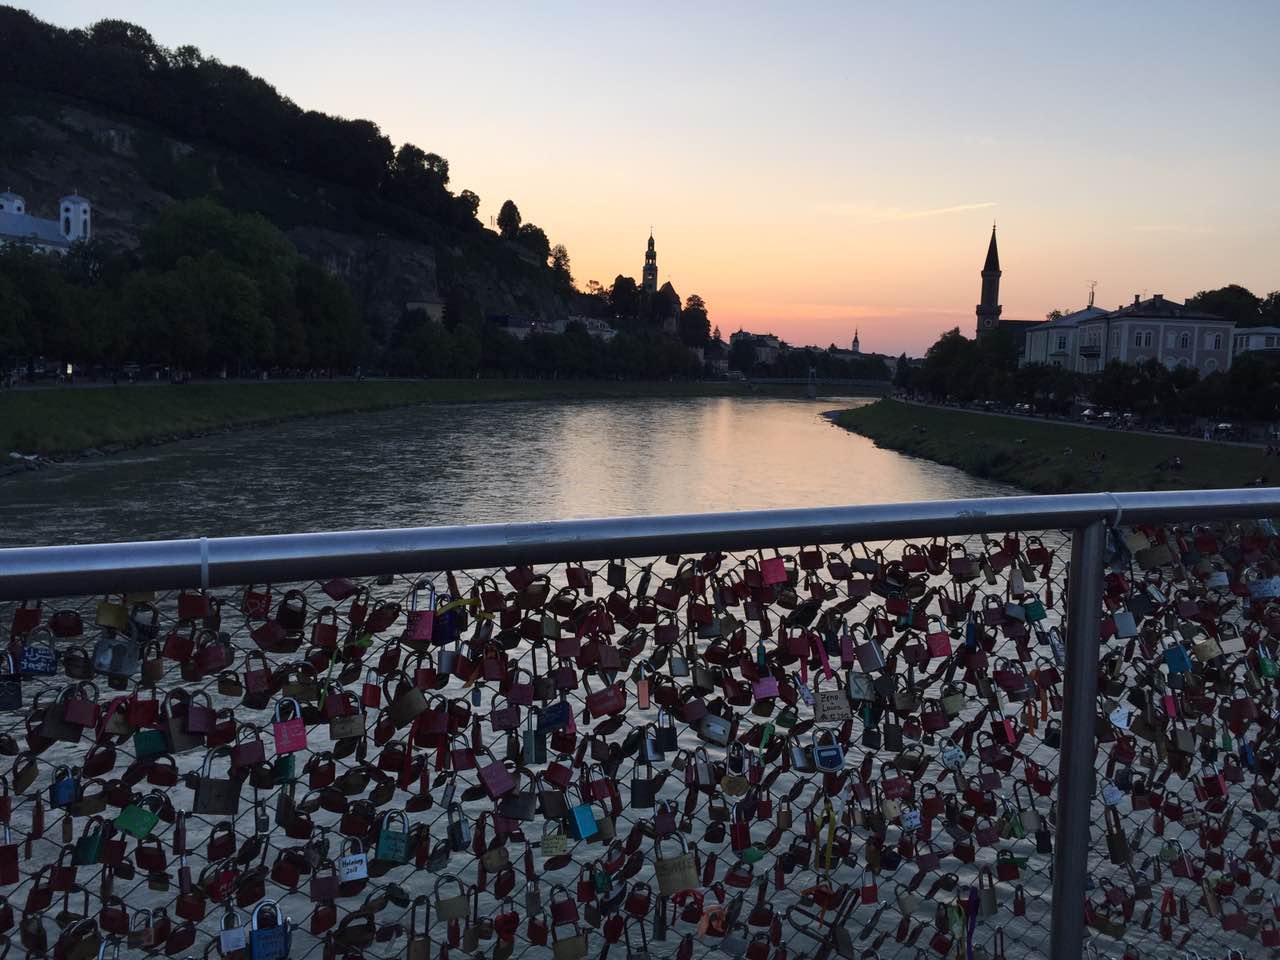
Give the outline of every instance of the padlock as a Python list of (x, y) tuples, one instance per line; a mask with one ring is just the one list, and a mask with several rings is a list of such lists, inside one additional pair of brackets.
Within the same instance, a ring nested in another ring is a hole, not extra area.
[[(273, 732), (276, 756), (288, 754), (307, 749), (307, 736), (300, 703), (295, 698), (280, 698), (276, 703), (273, 722)], [(283, 713), (286, 706), (291, 707), (292, 716), (287, 719)]]
[(357, 838), (349, 837), (344, 839), (340, 854), (335, 865), (338, 872), (338, 879), (342, 884), (354, 883), (368, 879), (368, 861), (363, 842)]
[[(279, 960), (289, 955), (291, 940), (290, 921), (283, 916), (277, 901), (273, 900), (264, 900), (255, 907), (251, 917), (251, 928), (249, 932), (249, 960)], [(269, 911), (274, 922), (272, 926), (265, 926), (264, 911)]]
[[(401, 811), (392, 811), (383, 818), (374, 856), (378, 860), (394, 864), (402, 864), (407, 863), (410, 851), (410, 837), (406, 815)], [(393, 822), (397, 822), (402, 826), (401, 830), (392, 829)]]
[(837, 739), (835, 733), (829, 730), (815, 727), (811, 734), (811, 748), (813, 763), (817, 770), (826, 773), (837, 773), (844, 767), (844, 751)]
[(462, 809), (459, 803), (449, 803), (446, 808), (447, 822), (446, 832), (450, 848), (455, 852), (465, 852), (471, 844), (472, 836), (472, 831), (470, 823)]
[(654, 846), (655, 870), (660, 896), (669, 898), (682, 891), (694, 889), (698, 886), (698, 877), (692, 854), (689, 850), (683, 834), (677, 832), (672, 834), (680, 844), (681, 852), (673, 857), (663, 858), (661, 851), (661, 843), (666, 838), (655, 833)]
[(201, 815), (234, 817), (238, 813), (241, 782), (230, 775), (225, 779), (213, 777), (212, 763), (215, 756), (224, 755), (230, 757), (232, 750), (228, 747), (220, 747), (206, 752), (197, 783), (193, 807), (193, 812)]

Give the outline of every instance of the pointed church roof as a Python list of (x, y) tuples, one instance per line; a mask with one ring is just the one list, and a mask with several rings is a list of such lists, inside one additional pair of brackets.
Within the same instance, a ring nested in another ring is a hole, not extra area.
[(1000, 272), (997, 247), (996, 230), (994, 223), (993, 229), (985, 263), (983, 267), (983, 272), (993, 271)]

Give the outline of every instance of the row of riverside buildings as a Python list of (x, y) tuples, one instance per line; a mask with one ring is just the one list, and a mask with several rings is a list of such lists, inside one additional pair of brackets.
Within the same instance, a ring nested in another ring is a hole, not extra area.
[(982, 271), (981, 303), (976, 307), (978, 337), (1000, 328), (1012, 331), (1019, 345), (1019, 365), (1040, 364), (1056, 366), (1087, 374), (1097, 373), (1114, 361), (1137, 366), (1153, 359), (1170, 369), (1185, 367), (1197, 369), (1202, 376), (1228, 369), (1234, 358), (1248, 351), (1280, 349), (1280, 327), (1258, 327), (1236, 330), (1234, 322), (1196, 310), (1158, 293), (1145, 300), (1135, 295), (1133, 302), (1109, 311), (1095, 305), (1092, 291), (1086, 308), (1042, 321), (1011, 321), (1001, 319), (1002, 307), (998, 304), (1001, 272), (994, 225)]

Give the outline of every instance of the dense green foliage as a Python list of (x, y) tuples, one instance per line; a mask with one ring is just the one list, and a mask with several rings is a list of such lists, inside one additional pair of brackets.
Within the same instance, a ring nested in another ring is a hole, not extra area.
[(371, 354), (370, 344), (349, 291), (341, 281), (302, 259), (285, 235), (257, 214), (234, 214), (210, 200), (172, 204), (144, 233), (137, 252), (114, 252), (98, 241), (77, 244), (66, 257), (42, 254), (18, 245), (0, 248), (0, 301), (9, 303), (0, 326), (0, 366), (10, 366), (40, 356), (64, 365), (117, 367), (126, 362), (161, 365), (198, 373), (240, 373), (273, 366), (286, 369), (347, 370)]
[(1190, 368), (1169, 369), (1153, 359), (1136, 366), (1114, 361), (1097, 374), (1087, 375), (1050, 365), (1034, 364), (1018, 367), (1016, 345), (1008, 330), (997, 330), (976, 341), (965, 338), (956, 327), (943, 335), (929, 350), (919, 366), (900, 365), (895, 381), (898, 388), (936, 400), (991, 401), (1002, 404), (1028, 403), (1042, 413), (1069, 414), (1078, 401), (1085, 401), (1122, 412), (1175, 421), (1201, 417), (1272, 421), (1280, 416), (1280, 361), (1256, 353), (1236, 356), (1230, 369), (1200, 378), (1198, 371)]
[(1209, 291), (1201, 291), (1186, 301), (1187, 307), (1232, 321), (1241, 328), (1269, 325), (1280, 325), (1280, 291), (1273, 291), (1265, 297), (1258, 297), (1246, 288), (1235, 283), (1225, 287)]
[(377, 192), (394, 203), (456, 225), (475, 226), (473, 197), (453, 196), (448, 189), (448, 162), (409, 143), (396, 149), (375, 123), (364, 119), (348, 120), (300, 108), (264, 80), (239, 67), (223, 64), (189, 45), (170, 50), (156, 43), (144, 28), (119, 20), (102, 20), (85, 29), (63, 29), (40, 21), (26, 11), (0, 5), (0, 36), (5, 37), (5, 54), (0, 60), (0, 79), (86, 100), (123, 114), (139, 116), (185, 139), (218, 145), (245, 156), (360, 191)]

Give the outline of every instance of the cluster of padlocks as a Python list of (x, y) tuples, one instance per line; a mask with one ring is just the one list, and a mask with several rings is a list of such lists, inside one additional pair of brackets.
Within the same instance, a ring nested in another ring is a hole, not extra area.
[[(12, 656), (0, 686), (9, 769), (0, 780), (0, 931), (27, 952), (71, 959), (151, 954), (238, 958), (491, 955), (690, 957), (710, 952), (766, 960), (811, 956), (1044, 956), (1047, 951), (1065, 657), (1065, 535), (1049, 533), (560, 565), (0, 604)], [(1136, 960), (1184, 949), (1255, 956), (1280, 944), (1274, 878), (1279, 839), (1274, 732), (1280, 554), (1269, 526), (1128, 528), (1112, 532), (1102, 610), (1094, 830), (1086, 916), (1096, 950)]]

